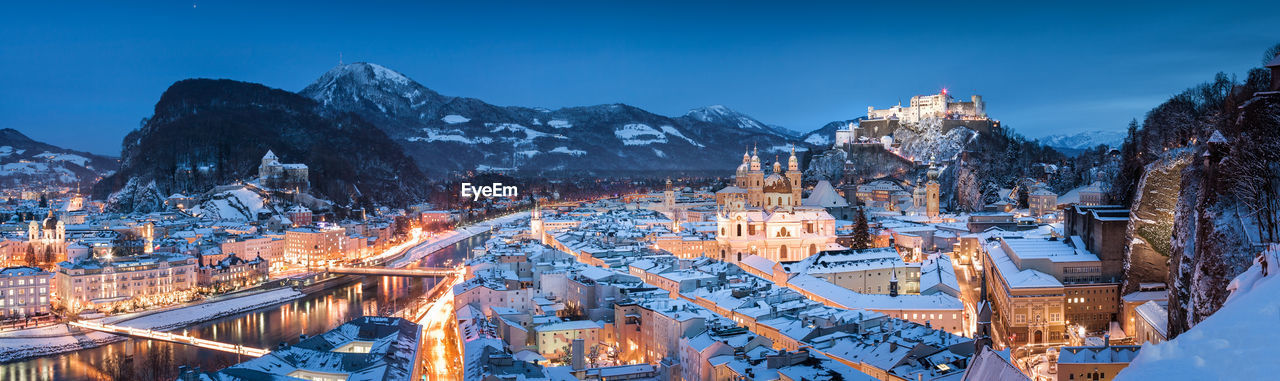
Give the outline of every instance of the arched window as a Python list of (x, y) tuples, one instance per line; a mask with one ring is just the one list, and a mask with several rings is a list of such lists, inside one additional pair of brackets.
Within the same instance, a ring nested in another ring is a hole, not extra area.
[(809, 254), (811, 255), (815, 255), (817, 251), (816, 244), (811, 244), (810, 247)]
[(743, 225), (739, 224), (737, 226), (737, 236), (742, 236), (742, 226)]
[(786, 246), (782, 246), (780, 247), (779, 248), (779, 258), (782, 259), (787, 259), (787, 248)]
[(777, 199), (777, 205), (782, 206), (783, 204), (782, 198), (780, 195)]

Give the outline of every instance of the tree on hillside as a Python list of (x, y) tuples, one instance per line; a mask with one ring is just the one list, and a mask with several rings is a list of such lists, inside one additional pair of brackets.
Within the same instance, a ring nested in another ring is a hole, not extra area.
[(1030, 189), (1026, 185), (1026, 181), (1019, 181), (1017, 185), (1017, 208), (1029, 208), (1029, 195)]
[(969, 165), (965, 164), (960, 166), (957, 170), (956, 189), (956, 197), (959, 208), (964, 211), (969, 212), (973, 212), (981, 210), (983, 206), (982, 194), (977, 176), (976, 170)]

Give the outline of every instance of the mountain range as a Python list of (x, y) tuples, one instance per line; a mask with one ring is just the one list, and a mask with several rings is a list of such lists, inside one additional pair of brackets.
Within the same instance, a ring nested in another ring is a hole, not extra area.
[(153, 114), (140, 128), (129, 133), (124, 139), (120, 170), (94, 185), (95, 198), (106, 198), (113, 209), (125, 211), (150, 211), (160, 208), (165, 198), (174, 193), (203, 194), (216, 186), (255, 180), (263, 155), (271, 150), (285, 163), (300, 163), (309, 166), (310, 192), (344, 206), (400, 205), (425, 198), (429, 184), (415, 164), (378, 128), (355, 115), (330, 112), (313, 100), (294, 93), (257, 84), (229, 80), (189, 79), (174, 83), (161, 95)]
[(114, 173), (118, 168), (118, 163), (115, 159), (80, 151), (67, 149), (34, 140), (14, 129), (0, 129), (0, 185), (9, 188), (36, 185), (51, 185), (70, 186), (79, 185), (90, 186), (100, 178)]
[(1111, 131), (1095, 130), (1069, 134), (1058, 134), (1046, 136), (1039, 139), (1041, 143), (1047, 146), (1062, 150), (1066, 153), (1072, 153), (1096, 147), (1099, 145), (1105, 145), (1111, 148), (1118, 149), (1126, 137), (1126, 133), (1121, 131)]
[(370, 62), (336, 66), (297, 93), (231, 80), (193, 79), (178, 81), (162, 94), (151, 117), (124, 138), (119, 171), (97, 183), (93, 192), (119, 210), (147, 211), (156, 209), (172, 193), (201, 194), (218, 185), (254, 180), (261, 155), (272, 149), (284, 163), (308, 164), (311, 193), (342, 205), (357, 206), (400, 204), (424, 198), (434, 178), (490, 171), (515, 172), (536, 177), (570, 174), (621, 175), (667, 174), (671, 171), (733, 171), (746, 149), (757, 150), (767, 165), (773, 156), (784, 161), (793, 146), (798, 152), (829, 144), (815, 137), (848, 122), (836, 122), (805, 135), (771, 125), (721, 105), (697, 108), (675, 118), (621, 103), (551, 109), (490, 104), (478, 99), (443, 95), (391, 69)]
[(699, 108), (677, 117), (662, 116), (627, 104), (609, 104), (553, 109), (493, 105), (478, 99), (442, 95), (395, 71), (373, 63), (356, 63), (335, 67), (299, 93), (314, 100), (332, 115), (352, 113), (377, 126), (405, 150), (425, 173), (436, 175), (477, 170), (498, 169), (539, 173), (571, 172), (608, 173), (683, 170), (733, 170), (746, 147), (759, 147), (762, 157), (787, 154), (793, 144), (806, 151), (808, 145), (790, 130), (769, 125), (720, 105)]

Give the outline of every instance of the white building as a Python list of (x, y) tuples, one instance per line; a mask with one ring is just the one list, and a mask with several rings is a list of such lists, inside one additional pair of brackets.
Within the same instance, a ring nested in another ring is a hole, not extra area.
[(886, 109), (876, 109), (868, 105), (867, 118), (872, 120), (883, 119), (896, 119), (906, 123), (915, 123), (927, 118), (961, 119), (965, 118), (986, 119), (985, 104), (980, 95), (973, 95), (970, 102), (957, 101), (949, 95), (946, 89), (942, 89), (940, 93), (932, 95), (918, 95), (911, 97), (909, 106), (904, 107), (899, 104)]
[(148, 255), (88, 258), (74, 262), (60, 262), (54, 276), (55, 289), (59, 304), (71, 311), (109, 307), (116, 302), (135, 301), (142, 305), (159, 305), (182, 301), (185, 293), (191, 291), (197, 284), (197, 263), (194, 257), (178, 254), (155, 253)]
[(50, 310), (49, 296), (51, 273), (35, 267), (20, 266), (0, 269), (0, 319), (13, 319), (48, 314)]
[(820, 251), (843, 248), (836, 244), (835, 219), (821, 206), (802, 205), (800, 194), (800, 172), (797, 158), (793, 149), (787, 169), (784, 173), (779, 162), (773, 164), (773, 173), (765, 177), (757, 154), (749, 157), (744, 153), (743, 162), (738, 168), (735, 183), (717, 193), (717, 202), (721, 210), (716, 216), (718, 235), (719, 259), (735, 263), (750, 255), (756, 255), (778, 262), (801, 260)]

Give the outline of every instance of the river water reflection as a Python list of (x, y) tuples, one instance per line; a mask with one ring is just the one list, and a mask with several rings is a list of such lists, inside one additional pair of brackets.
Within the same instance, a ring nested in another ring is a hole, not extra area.
[[(315, 335), (325, 332), (359, 316), (384, 314), (406, 304), (430, 289), (438, 281), (433, 278), (413, 278), (366, 276), (356, 282), (319, 292), (282, 304), (206, 322), (188, 328), (185, 332), (197, 337), (235, 344), (270, 349), (281, 343), (296, 343), (301, 335)], [(0, 380), (104, 380), (119, 372), (121, 367), (116, 365), (125, 354), (131, 354), (133, 374), (142, 379), (174, 379), (179, 366), (199, 367), (206, 370), (220, 369), (247, 359), (234, 354), (167, 342), (142, 339), (130, 339), (108, 345), (59, 355), (0, 364)], [(480, 234), (440, 250), (409, 266), (441, 266), (447, 263), (460, 263), (469, 253), (472, 247), (481, 247), (490, 234)]]

